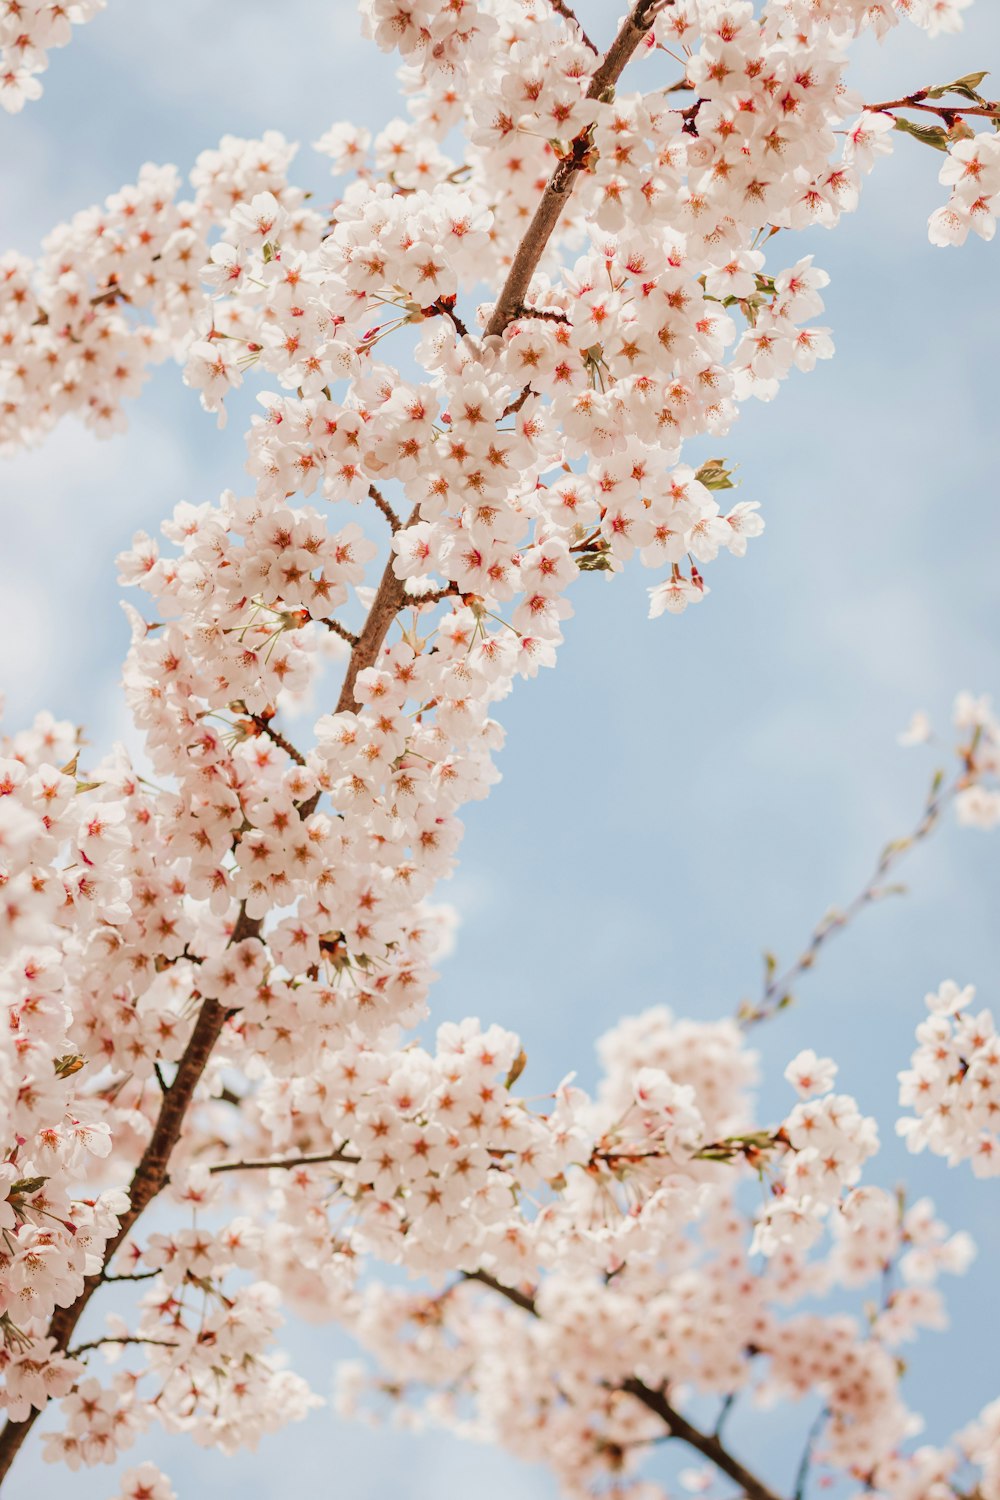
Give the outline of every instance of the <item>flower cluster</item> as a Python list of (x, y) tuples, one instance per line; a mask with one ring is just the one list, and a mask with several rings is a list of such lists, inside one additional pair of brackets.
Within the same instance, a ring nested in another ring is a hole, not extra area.
[(72, 26), (88, 22), (105, 6), (106, 0), (73, 0), (69, 4), (55, 3), (51, 0), (5, 0), (0, 12), (0, 106), (9, 113), (18, 113), (26, 102), (38, 99), (43, 91), (38, 76), (47, 68), (49, 51), (66, 45), (71, 38)]
[(182, 182), (174, 167), (144, 166), (137, 181), (50, 233), (38, 262), (11, 251), (0, 256), (0, 453), (37, 441), (67, 413), (80, 414), (97, 433), (109, 434), (124, 427), (122, 401), (139, 393), (148, 366), (187, 348), (193, 339), (213, 333), (207, 289), (201, 279), (209, 254), (207, 239), (213, 229), (225, 225), (233, 208), (260, 191), (280, 196), (290, 215), (288, 236), (318, 237), (319, 216), (304, 207), (302, 193), (287, 186), (287, 169), (295, 152), (277, 132), (269, 132), (260, 142), (225, 137), (218, 150), (202, 152), (191, 175), (192, 199), (178, 199)]
[(913, 1152), (928, 1149), (948, 1159), (950, 1165), (970, 1159), (974, 1174), (981, 1177), (1000, 1175), (1000, 1041), (991, 1011), (973, 1012), (975, 989), (971, 985), (961, 989), (952, 981), (945, 981), (936, 993), (928, 994), (925, 1001), (931, 1016), (917, 1027), (918, 1046), (911, 1058), (911, 1068), (900, 1073), (900, 1103), (915, 1112), (899, 1121), (896, 1129)]
[[(708, 1147), (700, 1144), (713, 1094), (627, 1060), (640, 1035), (669, 1054), (675, 1041), (684, 1076), (710, 1078), (720, 1039), (718, 1026), (675, 1022), (661, 1009), (622, 1023), (602, 1042), (602, 1055), (616, 1059), (600, 1090), (604, 1099), (631, 1100), (617, 1117), (562, 1089), (557, 1097), (577, 1118), (575, 1161), (557, 1188), (564, 1201), (541, 1209), (532, 1241), (504, 1261), (489, 1257), (430, 1294), (366, 1285), (349, 1300), (345, 1319), (376, 1362), (374, 1379), (353, 1363), (339, 1373), (338, 1402), (345, 1413), (404, 1400), (422, 1422), (441, 1423), (553, 1466), (567, 1495), (588, 1495), (610, 1477), (630, 1483), (645, 1452), (671, 1420), (675, 1390), (771, 1402), (820, 1392), (827, 1413), (816, 1447), (828, 1468), (872, 1475), (874, 1489), (903, 1499), (909, 1462), (901, 1447), (913, 1424), (900, 1393), (896, 1346), (924, 1327), (944, 1327), (943, 1304), (933, 1283), (941, 1272), (964, 1272), (974, 1252), (966, 1234), (949, 1235), (926, 1199), (909, 1207), (879, 1187), (853, 1187), (831, 1208), (832, 1248), (825, 1258), (812, 1261), (791, 1237), (755, 1264), (735, 1172), (752, 1178), (789, 1130), (740, 1134)], [(858, 1288), (882, 1285), (882, 1306), (866, 1327), (848, 1315), (810, 1310), (836, 1287)], [(744, 1073), (721, 1104), (736, 1119), (748, 1102), (740, 1090), (754, 1059), (743, 1049)], [(812, 1166), (816, 1147), (788, 1145), (788, 1156)], [(837, 1113), (845, 1118), (853, 1104), (840, 1098)], [(785, 1190), (779, 1177), (772, 1190), (780, 1203)], [(549, 1242), (551, 1220), (559, 1221), (558, 1235)]]

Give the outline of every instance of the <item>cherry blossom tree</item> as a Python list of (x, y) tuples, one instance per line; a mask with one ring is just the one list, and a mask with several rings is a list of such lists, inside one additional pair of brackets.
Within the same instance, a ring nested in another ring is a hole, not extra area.
[[(119, 559), (120, 583), (138, 589), (123, 689), (144, 753), (89, 752), (78, 727), (47, 714), (3, 739), (0, 763), (0, 1095), (4, 1099), (0, 1261), (1, 1479), (43, 1415), (45, 1457), (76, 1467), (116, 1461), (154, 1421), (228, 1453), (319, 1404), (276, 1349), (284, 1311), (347, 1328), (366, 1355), (338, 1377), (342, 1412), (398, 1408), (549, 1465), (567, 1496), (662, 1497), (646, 1461), (668, 1439), (750, 1500), (798, 1500), (829, 1479), (897, 1500), (1000, 1499), (1000, 1401), (992, 1391), (944, 1447), (919, 1443), (897, 1349), (945, 1317), (938, 1277), (966, 1270), (975, 1248), (922, 1198), (873, 1181), (879, 1132), (813, 1050), (789, 1059), (784, 1117), (762, 1118), (753, 1035), (780, 1016), (827, 943), (890, 887), (897, 864), (947, 816), (984, 830), (1000, 823), (1000, 725), (985, 698), (958, 696), (953, 770), (936, 774), (911, 833), (887, 845), (855, 901), (824, 918), (787, 971), (769, 959), (760, 996), (726, 1019), (678, 1018), (662, 1007), (624, 1018), (598, 1043), (603, 1077), (593, 1098), (568, 1079), (519, 1084), (528, 1061), (519, 1037), (483, 1019), (439, 1025), (432, 1045), (417, 1039), (453, 922), (436, 889), (455, 865), (463, 805), (488, 795), (504, 735), (493, 706), (555, 663), (572, 602), (636, 563), (652, 570), (651, 617), (703, 603), (719, 552), (742, 557), (764, 529), (755, 501), (730, 502), (732, 459), (686, 460), (698, 438), (722, 454), (742, 403), (776, 398), (783, 379), (834, 352), (820, 317), (827, 275), (794, 248), (794, 234), (853, 210), (864, 178), (896, 144), (934, 147), (946, 198), (928, 226), (935, 245), (992, 237), (1000, 194), (1000, 112), (978, 71), (885, 100), (860, 98), (845, 79), (855, 40), (909, 21), (933, 33), (957, 30), (969, 0), (636, 0), (614, 29), (593, 39), (564, 0), (361, 0), (361, 25), (379, 48), (397, 50), (406, 113), (377, 134), (336, 122), (317, 144), (341, 183), (326, 210), (289, 179), (296, 150), (277, 134), (223, 141), (197, 158), (187, 190), (173, 167), (144, 166), (136, 182), (51, 232), (40, 259), (0, 258), (0, 442), (9, 450), (42, 441), (69, 414), (110, 436), (154, 363), (172, 359), (221, 425), (235, 389), (259, 381), (259, 412), (246, 432), (248, 491), (175, 507), (159, 542), (140, 532)], [(900, 1063), (899, 1135), (984, 1182), (1000, 1174), (1000, 1039), (973, 991), (937, 976)], [(45, 54), (99, 6), (6, 2), (0, 24), (5, 108), (37, 98)], [(751, 1471), (727, 1441), (725, 1420), (736, 1399), (791, 1403), (819, 1398), (781, 1487)], [(128, 1500), (170, 1500), (169, 1479), (141, 1462), (120, 1483)], [(323, 706), (305, 742), (281, 716), (307, 700)], [(106, 1308), (109, 1286), (131, 1294), (126, 1314)]]

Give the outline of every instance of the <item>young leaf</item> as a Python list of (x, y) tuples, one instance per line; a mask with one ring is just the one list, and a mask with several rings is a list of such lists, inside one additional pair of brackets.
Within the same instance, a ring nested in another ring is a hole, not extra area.
[(933, 99), (939, 99), (949, 93), (956, 93), (976, 103), (984, 102), (977, 91), (988, 73), (984, 70), (977, 72), (972, 72), (946, 85), (938, 86), (926, 91), (926, 97)]
[(910, 135), (925, 144), (943, 152), (948, 152), (948, 133), (942, 126), (928, 126), (918, 125), (904, 118), (896, 118), (894, 128)]
[(735, 483), (732, 478), (734, 470), (726, 467), (726, 460), (719, 458), (705, 460), (698, 470), (695, 476), (696, 480), (710, 490), (722, 490), (736, 488)]

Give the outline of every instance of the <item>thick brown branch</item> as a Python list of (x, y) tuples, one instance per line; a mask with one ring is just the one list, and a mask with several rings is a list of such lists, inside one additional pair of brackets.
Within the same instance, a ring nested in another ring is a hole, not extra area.
[(501, 414), (501, 420), (509, 415), (519, 412), (529, 397), (533, 392), (530, 383), (524, 386), (518, 396), (508, 403)]
[[(164, 1094), (152, 1134), (130, 1184), (130, 1202), (115, 1235), (105, 1248), (105, 1267), (151, 1201), (167, 1182), (168, 1164), (196, 1089), (226, 1022), (227, 1011), (213, 998), (203, 1003), (171, 1085)], [(518, 250), (486, 333), (501, 334), (523, 300), (537, 264), (573, 187), (576, 174), (587, 165), (590, 148), (589, 129), (574, 140), (567, 156), (556, 167), (530, 226)], [(356, 710), (354, 691), (358, 673), (374, 664), (393, 620), (407, 602), (404, 583), (395, 577), (391, 556), (360, 635), (353, 644), (336, 711)], [(674, 0), (637, 0), (591, 79), (588, 98), (605, 98), (650, 29), (656, 13)], [(57, 1309), (47, 1330), (58, 1350), (65, 1350), (90, 1301), (103, 1282), (103, 1270), (85, 1279), (83, 1292), (70, 1307)], [(40, 1412), (34, 1411), (21, 1422), (7, 1422), (0, 1436), (0, 1483), (4, 1478)], [(229, 942), (260, 935), (262, 920), (249, 918), (243, 905)], [(314, 811), (319, 792), (298, 810), (303, 817)], [(111, 287), (95, 301), (110, 301), (122, 294)], [(416, 507), (407, 524), (413, 524), (420, 516)], [(341, 634), (342, 630), (328, 620), (328, 627)], [(413, 602), (428, 602), (419, 596)]]
[[(486, 336), (500, 335), (515, 317), (518, 306), (523, 304), (531, 279), (573, 189), (577, 174), (587, 166), (591, 151), (590, 128), (574, 138), (567, 153), (553, 171), (531, 223), (520, 244), (486, 330)], [(586, 97), (598, 101), (613, 88), (626, 65), (647, 35), (658, 12), (674, 0), (637, 0), (607, 52), (592, 76)]]
[[(172, 1081), (163, 1097), (151, 1137), (135, 1170), (129, 1188), (129, 1206), (120, 1218), (118, 1231), (105, 1247), (102, 1270), (87, 1277), (81, 1294), (72, 1305), (56, 1309), (47, 1331), (58, 1350), (66, 1351), (74, 1331), (95, 1292), (104, 1284), (106, 1267), (151, 1200), (161, 1191), (167, 1181), (170, 1155), (176, 1145), (194, 1093), (225, 1024), (226, 1011), (215, 999), (203, 1000), (195, 1024)], [(8, 1421), (0, 1434), (0, 1483), (6, 1474), (41, 1411), (35, 1410), (20, 1422)], [(229, 941), (231, 945), (260, 934), (261, 920), (249, 917), (242, 903)]]

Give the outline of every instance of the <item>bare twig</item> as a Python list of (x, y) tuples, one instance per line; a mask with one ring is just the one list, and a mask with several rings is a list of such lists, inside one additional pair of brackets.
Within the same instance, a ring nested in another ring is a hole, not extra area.
[(275, 729), (269, 719), (263, 715), (251, 714), (250, 719), (260, 733), (266, 736), (277, 746), (286, 752), (296, 764), (303, 767), (306, 763), (305, 756), (279, 731)]
[(213, 1164), (208, 1169), (210, 1174), (215, 1174), (239, 1171), (248, 1171), (278, 1169), (291, 1170), (299, 1167), (327, 1163), (358, 1163), (361, 1158), (348, 1154), (341, 1149), (332, 1152), (302, 1155), (297, 1157), (273, 1160), (259, 1159), (233, 1161)]
[(823, 1407), (818, 1413), (809, 1429), (803, 1453), (798, 1468), (796, 1476), (793, 1500), (803, 1500), (813, 1459), (815, 1442), (828, 1416), (828, 1412)]
[(554, 11), (573, 25), (577, 31), (581, 40), (588, 49), (597, 56), (600, 51), (587, 34), (582, 24), (565, 0), (549, 0), (549, 3)]
[(328, 630), (337, 635), (346, 642), (353, 648), (357, 646), (359, 641), (359, 637), (348, 630), (336, 620), (327, 616), (318, 622), (326, 626)]
[(455, 310), (455, 297), (451, 295), (441, 295), (424, 311), (443, 315), (449, 318), (460, 338), (468, 337), (468, 329), (464, 322)]
[[(103, 291), (94, 295), (88, 299), (88, 305), (93, 308), (118, 302), (131, 303), (131, 298), (115, 283)], [(43, 309), (33, 321), (32, 326), (46, 326), (50, 321), (48, 312)]]
[(496, 1292), (507, 1300), (535, 1317), (539, 1316), (534, 1299), (529, 1295), (502, 1283), (487, 1272), (480, 1269), (476, 1271), (463, 1273), (463, 1281), (475, 1281)]
[(515, 310), (515, 316), (519, 319), (533, 319), (543, 321), (556, 322), (566, 325), (571, 325), (571, 319), (565, 312), (555, 309), (538, 308), (521, 303)]
[(909, 835), (889, 842), (883, 849), (866, 886), (842, 909), (834, 909), (827, 913), (814, 929), (808, 943), (796, 960), (785, 970), (778, 972), (773, 961), (769, 959), (766, 981), (758, 1004), (742, 1002), (736, 1018), (744, 1025), (752, 1025), (769, 1018), (792, 1002), (790, 987), (796, 980), (813, 967), (821, 950), (832, 936), (846, 928), (866, 907), (888, 895), (901, 893), (902, 887), (883, 884), (886, 877), (900, 860), (933, 831), (945, 806), (957, 793), (965, 782), (963, 775), (945, 788), (940, 786), (940, 777), (935, 777), (920, 819)]
[(387, 520), (393, 533), (400, 529), (401, 523), (399, 518), (393, 508), (374, 484), (370, 484), (368, 494)]
[(969, 116), (1000, 120), (1000, 101), (985, 101), (980, 105), (957, 106), (925, 102), (931, 90), (925, 89), (897, 99), (864, 106), (868, 113), (889, 113), (901, 109), (937, 114), (949, 127), (959, 118)]
[(177, 1341), (162, 1340), (134, 1335), (127, 1335), (115, 1336), (109, 1335), (76, 1346), (66, 1351), (67, 1358), (76, 1358), (82, 1354), (109, 1345), (150, 1345), (159, 1347), (178, 1348)]

